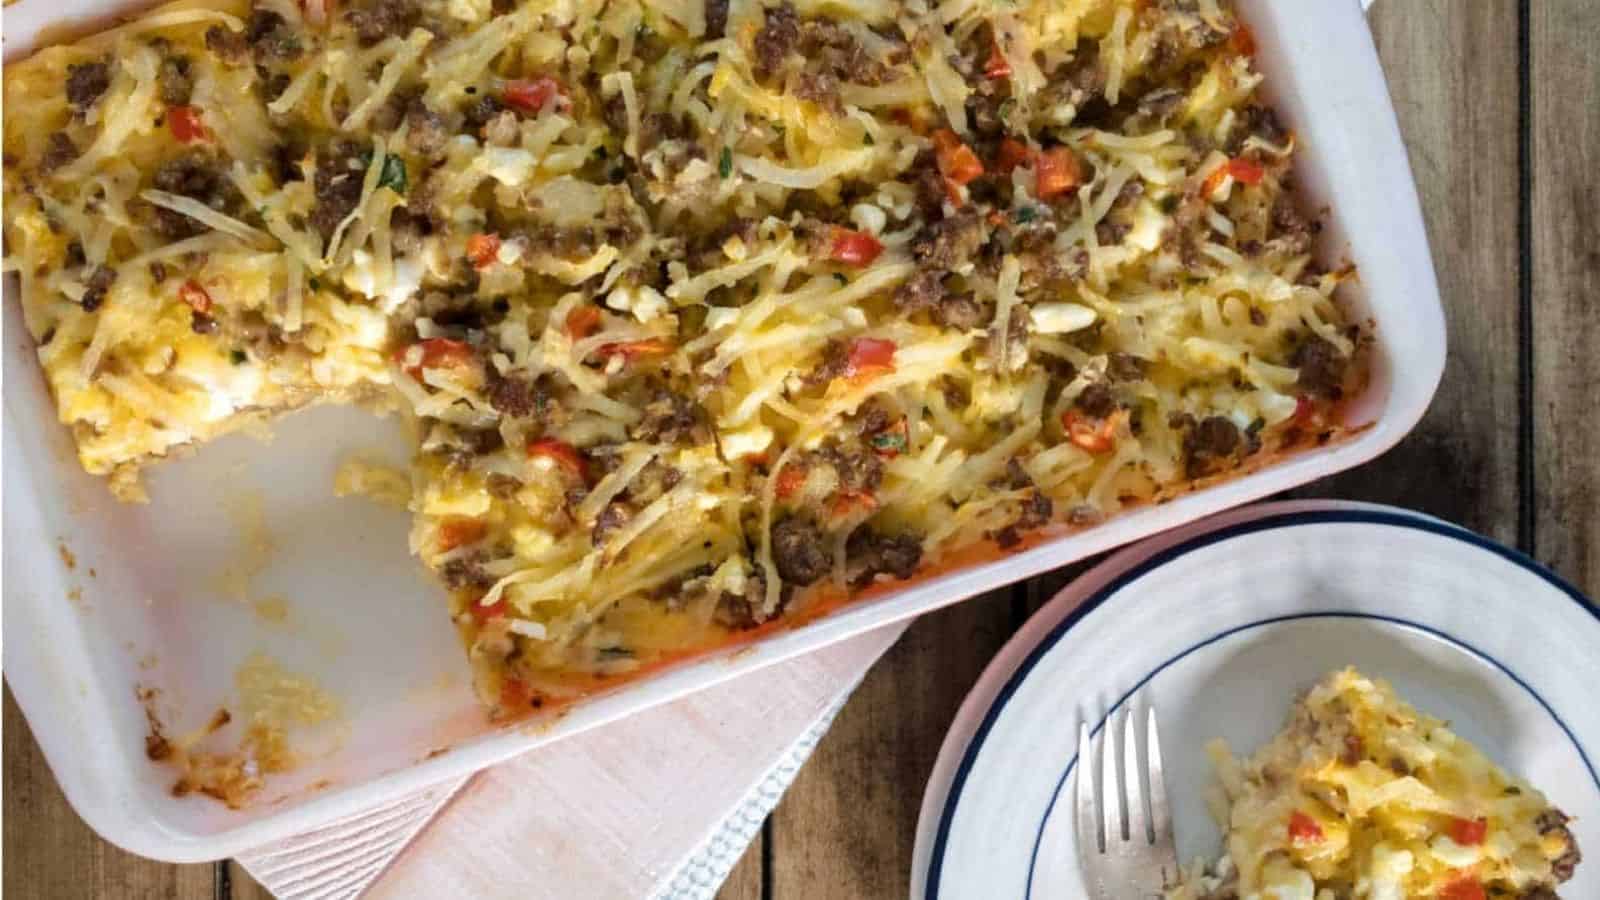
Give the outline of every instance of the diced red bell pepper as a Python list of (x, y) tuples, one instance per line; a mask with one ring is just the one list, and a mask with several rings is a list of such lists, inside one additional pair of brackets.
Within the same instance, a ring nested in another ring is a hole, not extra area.
[(806, 467), (801, 465), (788, 465), (779, 473), (775, 487), (775, 494), (778, 499), (787, 499), (795, 495), (804, 487), (808, 473)]
[(882, 252), (884, 248), (881, 242), (871, 234), (839, 227), (833, 227), (830, 249), (830, 257), (835, 261), (854, 266), (869, 266)]
[(422, 341), (413, 346), (420, 348), (420, 361), (414, 365), (406, 362), (410, 355), (409, 348), (402, 349), (398, 355), (406, 372), (414, 378), (421, 378), (421, 369), (463, 366), (471, 363), (475, 356), (472, 346), (463, 341), (446, 338), (435, 338)]
[(836, 518), (843, 518), (859, 508), (869, 512), (877, 507), (877, 500), (870, 492), (860, 491), (843, 490), (836, 493), (831, 503), (831, 515)]
[(590, 336), (600, 329), (602, 322), (602, 313), (597, 307), (590, 305), (580, 305), (571, 310), (567, 316), (565, 325), (568, 335), (575, 340)]
[(848, 352), (846, 374), (857, 378), (870, 377), (894, 371), (894, 357), (897, 347), (893, 341), (867, 337), (859, 337), (851, 342)]
[(984, 173), (983, 165), (971, 148), (962, 142), (954, 132), (948, 129), (941, 129), (932, 135), (938, 166), (948, 185), (962, 187)]
[(527, 452), (530, 457), (542, 457), (550, 460), (574, 479), (583, 480), (586, 466), (580, 453), (573, 445), (558, 439), (545, 437), (533, 440), (527, 445)]
[(1035, 161), (1036, 195), (1040, 200), (1050, 200), (1075, 190), (1083, 184), (1082, 167), (1076, 155), (1068, 147), (1055, 147), (1041, 152)]
[(531, 79), (515, 79), (507, 82), (502, 93), (503, 100), (510, 106), (523, 112), (536, 113), (541, 110), (554, 98), (558, 104), (566, 104), (565, 89), (560, 82), (550, 76), (542, 76)]
[(1033, 151), (1024, 143), (1013, 138), (1007, 137), (1002, 140), (998, 149), (995, 161), (995, 170), (1001, 174), (1008, 174), (1018, 167), (1029, 165), (1033, 159)]
[(1254, 56), (1257, 50), (1257, 45), (1253, 31), (1248, 25), (1241, 23), (1236, 26), (1229, 39), (1230, 48), (1238, 55), (1247, 56)]
[(985, 75), (990, 79), (998, 79), (1009, 78), (1012, 73), (1012, 68), (996, 40), (991, 46), (991, 52), (986, 62), (985, 69)]
[(529, 708), (532, 703), (534, 693), (531, 687), (519, 679), (512, 677), (506, 677), (502, 679), (500, 694), (500, 705), (509, 710), (520, 710)]
[(1309, 815), (1299, 810), (1295, 810), (1291, 813), (1288, 825), (1288, 832), (1291, 843), (1297, 845), (1321, 842), (1324, 838), (1324, 834), (1319, 824)]
[(208, 315), (213, 307), (213, 301), (208, 292), (196, 281), (191, 279), (186, 281), (178, 288), (178, 298), (193, 309), (197, 314)]
[(1487, 895), (1481, 883), (1474, 877), (1469, 874), (1465, 874), (1445, 884), (1439, 893), (1440, 900), (1487, 900)]
[(421, 364), (423, 368), (431, 368), (466, 364), (472, 360), (474, 354), (470, 345), (464, 341), (447, 338), (434, 338), (420, 342), (423, 352)]
[(1457, 844), (1463, 846), (1472, 846), (1480, 844), (1485, 840), (1488, 828), (1488, 822), (1486, 818), (1469, 819), (1457, 817), (1452, 820), (1450, 827), (1450, 837)]
[(487, 524), (481, 519), (465, 517), (448, 518), (440, 524), (438, 531), (438, 548), (441, 553), (481, 540), (487, 531)]
[(1309, 422), (1315, 417), (1317, 410), (1316, 402), (1310, 396), (1305, 394), (1296, 396), (1296, 406), (1290, 422), (1295, 425), (1301, 425)]
[(664, 355), (672, 352), (674, 348), (670, 342), (660, 338), (650, 338), (641, 340), (604, 344), (595, 351), (603, 358), (620, 356), (629, 363), (641, 357)]
[(473, 266), (478, 269), (484, 269), (496, 261), (501, 245), (501, 240), (497, 234), (492, 233), (473, 234), (466, 241), (466, 253)]
[(1061, 419), (1063, 428), (1069, 441), (1084, 450), (1094, 454), (1107, 453), (1116, 447), (1116, 422), (1114, 418), (1099, 419), (1085, 416), (1072, 409), (1068, 409), (1062, 415)]
[(193, 106), (183, 105), (169, 107), (166, 114), (166, 123), (171, 134), (178, 142), (187, 144), (208, 139), (208, 133), (202, 120), (200, 110)]
[(1202, 193), (1209, 198), (1220, 186), (1224, 179), (1231, 176), (1238, 183), (1249, 185), (1259, 184), (1265, 176), (1265, 169), (1256, 161), (1245, 157), (1235, 157), (1219, 167), (1208, 176), (1202, 187)]
[(469, 611), (473, 617), (480, 625), (505, 615), (507, 610), (506, 600), (502, 598), (487, 606), (475, 600), (470, 604)]
[(1237, 157), (1230, 160), (1227, 166), (1228, 173), (1237, 181), (1244, 184), (1252, 185), (1259, 184), (1263, 179), (1265, 171), (1258, 161), (1244, 157)]

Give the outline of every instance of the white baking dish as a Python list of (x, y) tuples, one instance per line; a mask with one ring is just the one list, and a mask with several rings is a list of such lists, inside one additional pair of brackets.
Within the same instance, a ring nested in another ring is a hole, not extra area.
[[(1357, 1), (1241, 0), (1261, 46), (1260, 59), (1279, 109), (1303, 138), (1302, 181), (1314, 204), (1331, 208), (1325, 253), (1356, 262), (1363, 282), (1351, 299), (1377, 323), (1378, 351), (1372, 388), (1352, 406), (1353, 421), (1374, 423), (1352, 439), (994, 562), (958, 570), (836, 612), (808, 626), (636, 682), (544, 721), (492, 731), (469, 692), (465, 660), (445, 619), (443, 598), (405, 552), (406, 516), (362, 500), (332, 497), (332, 472), (347, 453), (384, 451), (397, 463), (405, 458), (397, 427), (358, 410), (320, 409), (289, 418), (270, 443), (236, 435), (151, 472), (149, 506), (124, 506), (78, 469), (66, 431), (57, 425), (15, 302), (4, 304), (4, 644), (6, 676), (71, 804), (103, 836), (135, 853), (175, 861), (214, 860), (272, 841), (866, 629), (926, 611), (1368, 460), (1397, 442), (1418, 420), (1436, 388), (1445, 356), (1443, 316), (1412, 178), (1377, 58)], [(344, 713), (324, 736), (327, 750), (292, 773), (272, 778), (256, 804), (234, 812), (204, 797), (173, 798), (173, 773), (145, 759), (146, 720), (135, 686), (159, 690), (158, 711), (172, 733), (198, 726), (230, 698), (234, 669), (258, 648), (340, 698)], [(108, 11), (104, 0), (73, 0), (48, 6), (25, 0), (5, 13), (8, 56), (29, 44), (42, 26)], [(253, 570), (245, 599), (282, 598), (288, 621), (268, 622), (218, 580), (228, 568)], [(254, 553), (264, 536), (274, 545), (270, 554)]]

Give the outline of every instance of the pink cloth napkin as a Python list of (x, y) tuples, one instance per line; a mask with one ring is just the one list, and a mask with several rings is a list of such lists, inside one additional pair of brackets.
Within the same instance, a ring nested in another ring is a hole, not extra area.
[(487, 898), (656, 897), (693, 900), (712, 897), (861, 677), (905, 629), (898, 623), (742, 677), (669, 704), (528, 753), (465, 779), (430, 788), (317, 830), (240, 856), (239, 861), (260, 883), (284, 900), (334, 900), (338, 898), (482, 897)]

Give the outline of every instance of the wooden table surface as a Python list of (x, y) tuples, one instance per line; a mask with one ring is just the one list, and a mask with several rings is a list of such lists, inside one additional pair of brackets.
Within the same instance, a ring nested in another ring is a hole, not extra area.
[[(1379, 0), (1371, 19), (1419, 186), (1448, 318), (1450, 351), (1443, 383), (1427, 417), (1400, 446), (1372, 464), (1294, 492), (1398, 504), (1442, 517), (1523, 549), (1593, 595), (1600, 594), (1600, 233), (1600, 25), (1596, 0)], [(942, 737), (960, 701), (992, 655), (1037, 605), (1082, 567), (1075, 567), (923, 617), (868, 676), (720, 894), (726, 900), (905, 897), (917, 810)], [(115, 897), (238, 900), (267, 896), (234, 864), (172, 866), (132, 857), (99, 839), (69, 811), (8, 691), (4, 708), (4, 889), (13, 898)]]

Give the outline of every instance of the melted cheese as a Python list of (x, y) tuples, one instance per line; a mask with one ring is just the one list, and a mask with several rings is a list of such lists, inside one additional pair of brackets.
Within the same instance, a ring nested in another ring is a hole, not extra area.
[[(1236, 24), (1225, 4), (1147, 6), (1124, 0), (990, 3), (806, 0), (733, 4), (716, 38), (701, 2), (537, 0), (501, 16), (480, 0), (421, 0), (411, 20), (367, 35), (330, 3), (184, 2), (75, 46), (46, 50), (6, 71), (6, 249), (61, 421), (72, 429), (83, 465), (134, 497), (139, 466), (263, 416), (311, 403), (383, 397), (416, 420), (417, 446), (408, 485), (346, 469), (339, 491), (377, 489), (414, 510), (411, 548), (444, 582), (488, 705), (507, 714), (562, 700), (918, 569), (982, 542), (1009, 546), (1026, 530), (1090, 521), (1340, 431), (1334, 394), (1359, 385), (1358, 335), (1333, 296), (1350, 271), (1323, 273), (1278, 219), (1293, 140), (1246, 129), (1259, 77), (1225, 38)], [(106, 92), (74, 108), (64, 93), (74, 65), (105, 62)], [(236, 61), (223, 51), (254, 13), (258, 44)], [(994, 146), (998, 127), (1024, 148), (1007, 174)], [(1112, 110), (1089, 128), (1079, 114), (1102, 99)]]
[(1233, 760), (1224, 745), (1212, 747), (1226, 797), (1227, 865), (1220, 867), (1225, 879), (1196, 872), (1168, 898), (1186, 900), (1228, 886), (1240, 897), (1292, 897), (1353, 896), (1389, 900), (1458, 896), (1456, 882), (1471, 881), (1492, 896), (1557, 887), (1555, 861), (1571, 850), (1570, 837), (1546, 797), (1525, 780), (1510, 775), (1439, 721), (1408, 706), (1388, 684), (1347, 669), (1327, 675), (1294, 709), (1283, 732), (1245, 761)]

